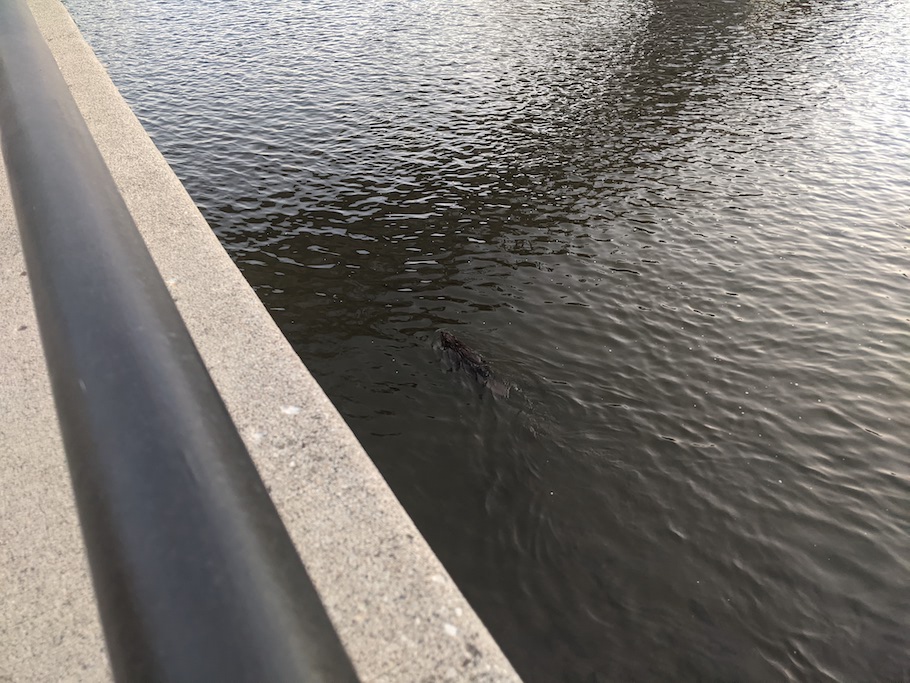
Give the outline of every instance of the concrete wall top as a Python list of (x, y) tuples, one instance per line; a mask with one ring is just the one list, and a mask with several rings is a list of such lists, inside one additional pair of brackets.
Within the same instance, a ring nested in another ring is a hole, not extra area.
[[(363, 682), (432, 681), (519, 681), (518, 677), (347, 427), (225, 252), (181, 184), (128, 107), (58, 0), (30, 0), (29, 4), (201, 354), (234, 419)], [(85, 559), (6, 180), (0, 165), (0, 407), (0, 604), (0, 681), (108, 681), (110, 674)]]

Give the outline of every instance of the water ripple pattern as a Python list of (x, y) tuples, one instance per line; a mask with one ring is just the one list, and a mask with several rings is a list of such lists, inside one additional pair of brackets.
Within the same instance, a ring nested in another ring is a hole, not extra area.
[[(526, 681), (910, 681), (910, 73), (910, 0), (422, 0), (294, 1), (65, 0), (112, 76), (276, 320), (345, 416), (403, 503)], [(443, 327), (477, 350), (510, 391), (502, 397), (441, 360), (432, 343)]]

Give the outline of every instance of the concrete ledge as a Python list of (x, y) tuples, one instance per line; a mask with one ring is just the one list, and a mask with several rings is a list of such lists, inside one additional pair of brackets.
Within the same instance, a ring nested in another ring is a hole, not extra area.
[[(350, 431), (268, 315), (108, 77), (58, 0), (30, 0), (31, 8), (200, 351), (268, 487), (357, 670), (365, 682), (418, 681), (519, 681), (517, 675), (442, 567)], [(0, 486), (4, 492), (0, 506), (0, 681), (106, 681), (110, 678), (38, 336), (5, 176), (0, 177), (0, 344)]]

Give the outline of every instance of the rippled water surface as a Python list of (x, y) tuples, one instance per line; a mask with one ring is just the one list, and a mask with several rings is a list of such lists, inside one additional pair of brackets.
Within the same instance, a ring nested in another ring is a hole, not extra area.
[[(910, 0), (432, 0), (286, 1), (66, 0), (80, 27), (263, 301), (352, 427), (428, 539), (526, 681), (910, 681), (910, 134)], [(491, 391), (433, 349), (439, 328), (449, 330), (484, 357), (506, 391)]]

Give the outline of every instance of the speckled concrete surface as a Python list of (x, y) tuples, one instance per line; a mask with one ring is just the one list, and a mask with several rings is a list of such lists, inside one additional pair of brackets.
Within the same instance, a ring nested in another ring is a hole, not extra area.
[[(355, 438), (277, 328), (123, 100), (57, 0), (29, 0), (32, 9), (198, 347), (263, 476), (354, 663), (364, 682), (517, 681), (518, 677), (407, 516)], [(0, 681), (104, 681), (110, 678), (74, 511), (5, 178), (0, 186), (0, 338), (0, 488)]]

